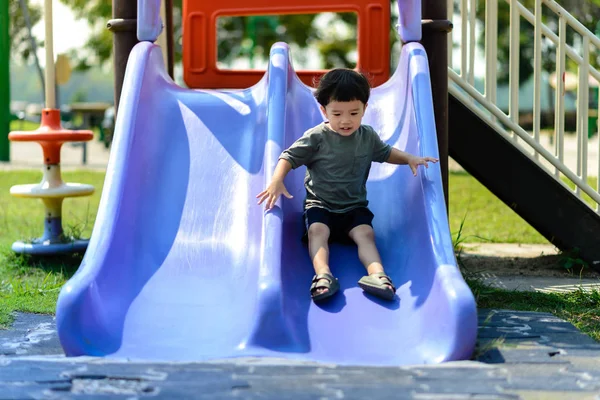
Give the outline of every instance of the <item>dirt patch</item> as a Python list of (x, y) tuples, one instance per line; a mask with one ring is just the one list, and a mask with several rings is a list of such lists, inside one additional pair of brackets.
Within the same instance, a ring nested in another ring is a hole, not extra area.
[(600, 274), (588, 267), (584, 268), (577, 265), (573, 268), (567, 270), (564, 265), (567, 260), (566, 256), (558, 253), (556, 249), (549, 245), (489, 244), (466, 244), (458, 257), (461, 268), (465, 273), (472, 274), (490, 273), (500, 276), (538, 276), (562, 278), (575, 277), (600, 279)]

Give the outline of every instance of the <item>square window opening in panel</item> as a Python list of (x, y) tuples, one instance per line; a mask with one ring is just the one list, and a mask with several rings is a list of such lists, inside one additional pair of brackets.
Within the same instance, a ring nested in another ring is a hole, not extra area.
[(265, 70), (268, 65), (269, 51), (275, 42), (286, 42), (289, 46), (295, 71), (306, 70), (321, 70), (341, 67), (356, 68), (358, 60), (357, 40), (358, 20), (357, 14), (353, 12), (323, 12), (325, 13), (245, 16), (220, 16), (217, 20), (217, 67), (221, 70)]

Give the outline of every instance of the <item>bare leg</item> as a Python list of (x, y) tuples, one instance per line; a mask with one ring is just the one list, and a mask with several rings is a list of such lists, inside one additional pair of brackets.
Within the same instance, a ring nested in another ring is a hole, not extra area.
[[(370, 226), (365, 224), (354, 227), (349, 233), (350, 238), (357, 244), (359, 259), (366, 269), (369, 275), (375, 273), (385, 273), (378, 250), (375, 244), (375, 238), (373, 228)], [(391, 287), (388, 283), (387, 285), (391, 290)]]
[[(329, 267), (329, 251), (328, 242), (330, 234), (330, 231), (328, 226), (322, 223), (312, 223), (308, 230), (308, 242), (309, 252), (316, 275), (327, 273), (331, 275), (331, 271)], [(325, 288), (323, 289), (317, 289), (314, 294), (319, 294), (327, 292), (329, 290)], [(327, 282), (327, 280), (323, 279), (321, 281)]]

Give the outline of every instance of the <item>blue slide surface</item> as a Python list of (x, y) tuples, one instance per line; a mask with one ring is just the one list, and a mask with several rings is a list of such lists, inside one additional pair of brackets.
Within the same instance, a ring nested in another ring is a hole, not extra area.
[[(374, 226), (384, 265), (397, 287), (397, 299), (389, 304), (365, 294), (356, 283), (365, 272), (358, 259), (355, 246), (333, 244), (331, 248), (331, 266), (342, 287), (331, 301), (318, 306), (310, 300), (309, 287), (314, 272), (302, 236), (303, 167), (290, 173), (285, 182), (294, 199), (281, 199), (269, 213), (256, 204), (255, 196), (269, 183), (280, 152), (323, 118), (310, 88), (301, 83), (292, 68), (287, 45), (278, 42), (271, 50), (268, 72), (256, 86), (241, 90), (188, 90), (175, 85), (165, 72), (160, 48), (145, 41), (136, 45), (129, 58), (112, 150), (96, 224), (81, 267), (61, 291), (57, 307), (57, 325), (62, 346), (68, 356), (86, 355), (159, 360), (200, 361), (223, 358), (265, 356), (354, 365), (398, 365), (432, 363), (469, 358), (476, 342), (477, 318), (474, 298), (457, 267), (447, 218), (439, 164), (419, 169), (419, 177), (413, 177), (408, 167), (374, 163), (368, 180), (369, 206), (375, 215)], [(420, 43), (404, 44), (398, 68), (388, 82), (374, 89), (363, 123), (373, 126), (385, 142), (414, 154), (438, 156), (427, 56)]]

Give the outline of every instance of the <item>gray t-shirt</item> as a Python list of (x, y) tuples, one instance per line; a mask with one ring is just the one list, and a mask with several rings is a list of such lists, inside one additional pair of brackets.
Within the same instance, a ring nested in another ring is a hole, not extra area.
[(367, 198), (366, 184), (372, 161), (385, 162), (389, 157), (392, 147), (382, 141), (373, 128), (367, 125), (362, 125), (351, 136), (343, 136), (335, 132), (324, 122), (309, 130), (290, 147), (281, 154), (280, 159), (286, 159), (294, 169), (306, 164), (307, 170), (305, 178), (306, 197), (305, 208), (320, 207), (336, 213), (346, 212), (358, 207), (366, 207), (368, 203)]

